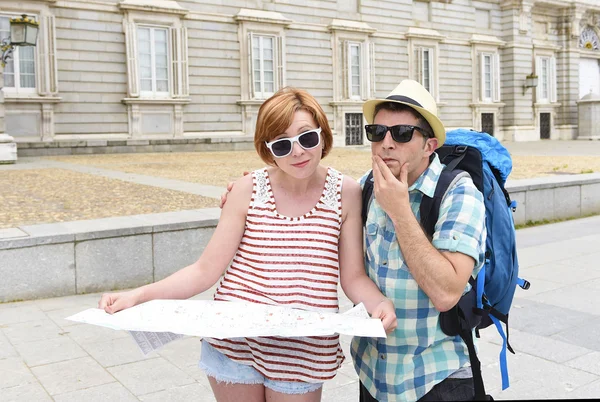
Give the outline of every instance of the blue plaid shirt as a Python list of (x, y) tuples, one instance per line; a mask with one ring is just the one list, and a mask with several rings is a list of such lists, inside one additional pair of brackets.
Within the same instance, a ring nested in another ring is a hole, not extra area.
[[(433, 387), (469, 362), (468, 350), (459, 336), (449, 337), (442, 332), (439, 322), (439, 314), (429, 298), (419, 287), (405, 262), (396, 237), (393, 223), (374, 198), (368, 212), (365, 237), (365, 264), (368, 275), (379, 287), (384, 294), (394, 302), (398, 323), (397, 329), (385, 339), (358, 337), (352, 338), (351, 353), (360, 381), (378, 401), (416, 401), (430, 391)], [(435, 248), (452, 252), (459, 252), (472, 257), (476, 262), (473, 275), (477, 274), (484, 262), (486, 232), (485, 227), (485, 209), (482, 195), (476, 188), (469, 176), (460, 178), (448, 191), (440, 207), (440, 212), (432, 242)], [(419, 206), (424, 194), (432, 197), (443, 166), (436, 155), (428, 168), (409, 189), (410, 204), (415, 217), (420, 220)], [(362, 187), (366, 179), (366, 175), (359, 179)], [(468, 283), (465, 292), (470, 288)]]

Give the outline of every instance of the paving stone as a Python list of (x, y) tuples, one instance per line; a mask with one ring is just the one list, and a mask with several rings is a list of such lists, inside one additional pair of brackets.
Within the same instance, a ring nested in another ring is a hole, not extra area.
[[(572, 285), (545, 292), (530, 299), (539, 303), (543, 303), (547, 305), (552, 305), (572, 310), (599, 316), (600, 312), (598, 308), (600, 297), (600, 291), (578, 285)], [(590, 274), (591, 278), (595, 277)], [(600, 272), (600, 268), (596, 271)]]
[(195, 381), (181, 370), (169, 362), (162, 358), (158, 358), (112, 367), (107, 369), (112, 375), (136, 396), (147, 394), (169, 389), (173, 387), (185, 385), (194, 383)]
[(32, 300), (32, 303), (37, 306), (41, 310), (45, 312), (70, 308), (79, 308), (81, 311), (87, 308), (96, 308), (102, 293), (90, 293), (83, 295), (73, 295), (53, 298)]
[[(572, 285), (586, 282), (590, 280), (600, 278), (600, 270), (596, 267), (582, 265), (571, 262), (567, 263), (563, 262), (545, 265), (541, 265), (525, 269), (519, 272), (520, 276), (532, 282), (532, 287), (534, 287), (539, 279), (563, 285)], [(522, 292), (527, 294), (530, 290)]]
[(600, 376), (600, 352), (592, 352), (578, 357), (568, 361), (565, 363), (570, 367), (575, 368), (580, 370), (589, 372), (596, 375)]
[(525, 268), (540, 265), (546, 265), (561, 262), (569, 264), (577, 256), (582, 256), (590, 254), (597, 250), (598, 236), (585, 236), (545, 244), (533, 247), (519, 248), (518, 253), (519, 263), (521, 268)]
[(126, 337), (130, 336), (127, 331), (119, 331), (108, 328), (86, 324), (78, 324), (80, 325), (71, 326), (64, 330), (72, 340), (83, 346), (88, 343), (93, 343)]
[(7, 388), (0, 388), (0, 401), (12, 401), (32, 402), (30, 401), (41, 402), (52, 401), (52, 399), (41, 385), (37, 381), (32, 383), (22, 383), (13, 387)]
[(17, 352), (9, 341), (3, 333), (1, 327), (0, 329), (0, 359), (5, 359), (9, 357), (18, 357), (18, 353)]
[(549, 336), (579, 325), (583, 324), (596, 317), (590, 314), (569, 309), (545, 304), (537, 301), (525, 299), (514, 299), (512, 305), (510, 315), (510, 327), (519, 330), (543, 336)]
[(552, 335), (552, 338), (558, 340), (581, 346), (596, 351), (600, 351), (600, 337), (597, 335), (600, 334), (600, 317), (596, 317), (576, 326), (572, 326), (556, 334)]
[(553, 282), (545, 279), (541, 279), (537, 277), (533, 277), (529, 276), (528, 271), (521, 270), (519, 273), (519, 276), (529, 281), (531, 285), (529, 289), (525, 290), (519, 287), (516, 287), (515, 298), (529, 299), (533, 298), (539, 294), (552, 290), (558, 289), (569, 285), (566, 283)]
[(148, 402), (161, 402), (165, 401), (176, 402), (180, 401), (183, 402), (191, 401), (202, 402), (214, 402), (216, 400), (211, 390), (197, 383), (171, 388), (169, 389), (153, 393), (139, 396), (140, 400)]
[(199, 368), (198, 364), (201, 354), (201, 342), (199, 337), (185, 337), (183, 338), (168, 344), (156, 352), (161, 356), (170, 362), (200, 383), (204, 386), (210, 387), (204, 371)]
[[(550, 338), (512, 329), (510, 332), (510, 337), (509, 341), (514, 350), (551, 361), (562, 363), (593, 352), (592, 350)], [(502, 339), (499, 333), (493, 328), (489, 328), (480, 332), (481, 336), (489, 342), (495, 344), (499, 352), (502, 344)]]
[[(563, 391), (568, 392), (576, 388), (596, 380), (598, 376), (541, 358), (518, 352), (512, 359), (512, 363), (509, 368), (510, 378), (517, 379), (525, 379), (533, 382), (537, 384), (537, 388), (551, 387), (558, 391), (565, 390)], [(541, 396), (534, 393), (527, 394), (534, 399)], [(544, 398), (555, 398), (551, 393)], [(548, 381), (551, 377), (552, 381)]]
[(57, 395), (54, 396), (54, 402), (79, 402), (81, 401), (90, 402), (120, 401), (118, 402), (138, 401), (138, 399), (129, 392), (124, 386), (117, 382), (114, 382), (84, 389)]
[(19, 343), (15, 347), (27, 365), (31, 367), (73, 359), (87, 356), (87, 353), (76, 343), (65, 335), (60, 337), (45, 340), (23, 343)]
[(0, 360), (0, 394), (1, 396), (5, 389), (14, 387), (25, 384), (35, 383), (36, 379), (20, 357), (11, 357)]
[(5, 229), (0, 229), (0, 239), (5, 239), (19, 237), (25, 237), (29, 236), (27, 233), (17, 228), (7, 228)]
[(322, 397), (322, 401), (331, 402), (354, 402), (358, 401), (359, 393), (359, 386), (357, 381), (353, 383), (338, 387), (333, 387), (326, 381), (323, 387)]
[(572, 400), (581, 399), (588, 399), (592, 398), (597, 399), (600, 394), (600, 379), (591, 383), (582, 386), (577, 388), (568, 394), (568, 398)]
[(34, 367), (31, 370), (50, 395), (62, 394), (103, 384), (114, 382), (114, 378), (108, 373), (96, 362), (90, 357), (84, 357), (67, 361)]
[(16, 303), (14, 304), (8, 303), (0, 305), (0, 325), (5, 325), (30, 321), (35, 321), (47, 318), (44, 313), (34, 304), (30, 302), (26, 303)]
[(546, 384), (542, 386), (538, 383), (529, 379), (523, 379), (512, 382), (509, 388), (503, 391), (499, 388), (491, 390), (485, 390), (496, 400), (541, 400), (545, 399), (554, 400), (565, 399), (569, 398), (569, 390), (550, 384)]
[(342, 387), (346, 385), (354, 383), (358, 380), (356, 376), (350, 376), (343, 373), (339, 370), (338, 371), (333, 379), (327, 381), (328, 387), (331, 388), (337, 388)]
[(60, 337), (64, 333), (62, 329), (49, 319), (45, 318), (37, 321), (31, 321), (13, 324), (4, 328), (3, 331), (6, 336), (13, 345), (27, 343), (36, 341), (47, 340)]
[(86, 351), (104, 367), (110, 367), (157, 357), (157, 352), (152, 352), (145, 357), (142, 353), (131, 336), (121, 338), (115, 339), (104, 342), (86, 343), (83, 347)]
[(83, 304), (79, 306), (73, 306), (56, 310), (51, 310), (46, 312), (46, 316), (62, 329), (66, 330), (71, 327), (82, 324), (75, 321), (67, 320), (66, 318), (93, 307), (98, 307), (96, 306), (91, 306)]

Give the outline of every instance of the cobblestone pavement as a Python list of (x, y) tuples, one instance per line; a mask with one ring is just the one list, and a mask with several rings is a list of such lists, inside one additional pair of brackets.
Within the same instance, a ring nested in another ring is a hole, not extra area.
[[(16, 165), (0, 165), (0, 229), (30, 224), (47, 223), (139, 214), (164, 212), (217, 206), (219, 196), (227, 183), (240, 177), (243, 172), (265, 166), (253, 150), (232, 152), (214, 152), (93, 155), (34, 158), (19, 158)], [(509, 180), (543, 176), (600, 172), (600, 141), (537, 141), (538, 142), (504, 143), (514, 157), (514, 167)], [(369, 147), (346, 149), (333, 149), (323, 162), (357, 179), (371, 167)]]

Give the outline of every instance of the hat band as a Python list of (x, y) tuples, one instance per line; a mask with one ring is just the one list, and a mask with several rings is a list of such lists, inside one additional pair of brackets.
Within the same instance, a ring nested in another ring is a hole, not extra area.
[(422, 108), (423, 107), (422, 105), (411, 98), (399, 95), (391, 95), (393, 96), (389, 96), (385, 99), (390, 100), (398, 101), (411, 104)]

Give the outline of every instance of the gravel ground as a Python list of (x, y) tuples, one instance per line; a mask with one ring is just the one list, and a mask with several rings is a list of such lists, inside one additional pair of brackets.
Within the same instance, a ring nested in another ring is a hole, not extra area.
[[(60, 169), (11, 170), (0, 171), (0, 228), (9, 228), (28, 224), (47, 223), (139, 214), (165, 212), (218, 206), (218, 200), (195, 195)], [(49, 159), (119, 171), (225, 187), (227, 183), (240, 177), (244, 172), (265, 166), (253, 150), (230, 152), (123, 154), (49, 157)], [(535, 156), (514, 154), (511, 179), (519, 179), (546, 176), (600, 172), (600, 155)], [(371, 167), (370, 149), (366, 148), (334, 149), (323, 162), (354, 178), (358, 178)]]
[[(64, 162), (88, 165), (114, 170), (213, 185), (224, 186), (229, 182), (240, 177), (243, 171), (257, 169), (265, 165), (253, 151), (196, 153), (124, 154), (52, 157), (52, 159)], [(600, 172), (600, 156), (532, 156), (514, 155), (513, 160), (513, 170), (509, 178), (519, 179), (562, 174), (574, 174)], [(358, 178), (371, 167), (371, 155), (367, 147), (359, 149), (335, 149), (324, 159), (323, 163), (329, 165), (354, 178)]]
[(35, 224), (60, 222), (130, 215), (154, 213), (218, 206), (218, 200), (175, 191), (59, 169), (34, 169), (36, 170), (7, 171), (0, 174), (0, 229)]

